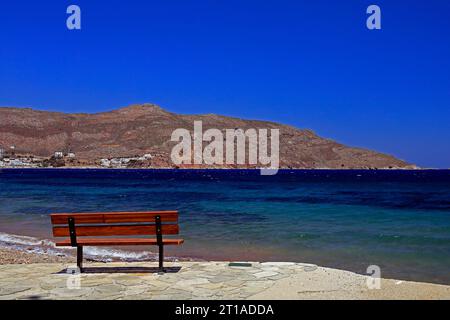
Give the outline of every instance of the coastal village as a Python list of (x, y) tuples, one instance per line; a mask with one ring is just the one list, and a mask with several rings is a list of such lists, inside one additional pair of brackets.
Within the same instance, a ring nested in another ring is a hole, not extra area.
[[(232, 165), (214, 166), (215, 165), (206, 166), (191, 164), (182, 164), (176, 165), (171, 163), (168, 159), (170, 159), (169, 155), (162, 152), (147, 153), (140, 156), (102, 158), (95, 161), (78, 158), (74, 152), (55, 151), (51, 156), (46, 157), (23, 153), (16, 152), (16, 147), (12, 146), (5, 148), (0, 146), (0, 168), (83, 168), (128, 169), (150, 168), (166, 169), (171, 168), (180, 169), (199, 169), (207, 167), (210, 168), (240, 168), (236, 165)], [(248, 165), (244, 168), (258, 168), (254, 165)]]
[[(170, 161), (170, 157), (167, 153), (159, 151), (155, 151), (141, 155), (128, 156), (93, 159), (87, 159), (76, 156), (78, 155), (69, 149), (65, 151), (58, 150), (47, 156), (40, 156), (24, 152), (20, 152), (16, 146), (12, 145), (7, 148), (0, 145), (0, 169), (5, 168), (87, 168), (124, 169), (202, 169), (206, 168), (215, 169), (255, 169), (260, 168), (256, 165), (247, 165), (242, 166), (238, 165), (214, 165), (178, 164), (174, 164)], [(401, 167), (391, 166), (386, 167), (382, 167), (379, 169), (401, 169)], [(281, 168), (292, 169), (296, 167), (281, 165)], [(414, 165), (403, 168), (406, 169), (418, 169)], [(365, 169), (377, 169), (379, 168), (367, 166)], [(341, 166), (339, 169), (352, 169)], [(326, 167), (321, 169), (328, 169)]]
[(165, 155), (161, 153), (152, 154), (148, 153), (141, 156), (104, 158), (93, 161), (95, 162), (77, 158), (76, 153), (69, 151), (56, 151), (50, 156), (46, 157), (17, 152), (17, 148), (13, 145), (8, 147), (0, 146), (0, 168), (59, 168), (63, 167), (98, 168), (136, 168), (169, 167), (163, 159), (165, 159)]

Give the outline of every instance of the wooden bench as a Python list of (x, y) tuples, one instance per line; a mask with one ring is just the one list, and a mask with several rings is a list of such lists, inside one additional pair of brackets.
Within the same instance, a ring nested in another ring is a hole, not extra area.
[[(56, 213), (50, 215), (53, 228), (53, 237), (66, 237), (66, 239), (56, 241), (56, 246), (69, 246), (77, 248), (77, 265), (82, 273), (83, 246), (116, 246), (125, 245), (129, 246), (140, 245), (157, 245), (159, 248), (159, 270), (163, 273), (164, 245), (179, 245), (183, 243), (183, 239), (163, 238), (163, 235), (175, 235), (179, 234), (178, 216), (178, 211), (156, 211), (152, 212), (118, 212), (96, 213)], [(114, 238), (111, 236), (147, 236), (156, 234), (156, 238), (138, 237), (126, 237)]]

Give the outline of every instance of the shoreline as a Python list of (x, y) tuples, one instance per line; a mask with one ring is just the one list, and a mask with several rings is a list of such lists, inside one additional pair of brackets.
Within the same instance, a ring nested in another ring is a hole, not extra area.
[[(162, 167), (153, 167), (131, 168), (110, 168), (89, 166), (55, 167), (11, 167), (0, 167), (0, 172), (2, 169), (13, 170), (128, 170), (132, 171), (136, 170), (144, 170), (189, 171), (214, 170), (228, 170), (257, 171), (268, 168), (207, 168), (209, 167), (201, 168), (184, 168)], [(279, 168), (278, 171), (449, 171), (450, 168), (425, 168), (418, 167), (414, 168)]]
[[(70, 247), (56, 247), (53, 241), (48, 239), (26, 235), (15, 234), (0, 232), (0, 265), (17, 264), (64, 263), (69, 263), (74, 264), (76, 260), (76, 251)], [(316, 265), (320, 265), (321, 267), (346, 272), (351, 272), (363, 276), (368, 275), (360, 268), (346, 264), (338, 263), (321, 262), (316, 259), (288, 259), (278, 258), (273, 259), (261, 257), (246, 258), (242, 256), (231, 257), (230, 255), (218, 256), (213, 256), (206, 254), (194, 254), (189, 254), (165, 255), (165, 262), (171, 263), (176, 262), (189, 262), (230, 261), (240, 262), (251, 261), (258, 261), (261, 263), (298, 263)], [(158, 255), (157, 251), (151, 250), (131, 250), (131, 248), (113, 247), (86, 247), (84, 258), (84, 262), (89, 263), (101, 263), (106, 265), (110, 263), (153, 263), (158, 261)], [(450, 282), (441, 280), (418, 276), (414, 277), (405, 277), (404, 274), (397, 274), (392, 272), (387, 275), (386, 279), (398, 279), (398, 281), (409, 281), (429, 284), (450, 286)]]
[[(27, 265), (38, 264), (59, 263), (70, 264), (72, 265), (76, 263), (76, 256), (75, 252), (65, 251), (66, 252), (53, 253), (45, 251), (35, 251), (31, 248), (27, 249), (4, 246), (0, 248), (0, 266), (5, 265)], [(89, 256), (85, 256), (84, 263), (93, 264), (102, 264), (106, 266), (109, 264), (131, 264), (135, 263), (142, 264), (148, 263), (150, 264), (158, 262), (157, 253), (151, 255), (153, 256), (144, 259), (120, 258), (105, 258)], [(165, 263), (207, 263), (212, 261), (217, 262), (246, 262), (248, 261), (209, 260), (199, 258), (166, 256)], [(435, 282), (430, 282), (424, 281), (399, 279), (388, 277), (383, 280), (393, 280), (403, 282), (413, 282), (432, 285), (437, 285), (448, 286), (450, 289), (450, 284)], [(356, 272), (346, 268), (320, 265), (320, 267), (341, 272), (348, 272), (360, 276), (367, 277), (368, 275)], [(262, 260), (257, 263), (286, 264), (298, 264), (314, 266), (319, 267), (313, 263), (309, 263), (290, 261), (268, 261)]]
[[(156, 262), (112, 262), (104, 263), (87, 261), (84, 265), (86, 273), (80, 274), (80, 288), (67, 288), (68, 278), (67, 268), (72, 268), (75, 263), (73, 257), (47, 257), (43, 254), (21, 252), (11, 249), (0, 249), (0, 300), (21, 299), (133, 299), (137, 300), (144, 299), (170, 300), (190, 299), (194, 300), (205, 299), (271, 300), (278, 299), (324, 299), (328, 300), (357, 299), (365, 300), (380, 299), (392, 300), (417, 299), (450, 299), (450, 286), (437, 284), (389, 279), (374, 279), (368, 276), (344, 270), (323, 267), (311, 264), (288, 262), (249, 262), (249, 267), (233, 267), (226, 261), (174, 261), (165, 263), (168, 269), (175, 270), (161, 275), (156, 272)], [(379, 281), (377, 287), (371, 287), (375, 281)]]
[[(54, 246), (49, 240), (40, 240), (41, 244), (13, 244), (3, 241), (4, 243), (0, 245), (0, 265), (13, 264), (53, 263), (73, 263), (76, 259), (76, 252), (70, 247), (63, 247), (59, 248)], [(85, 256), (84, 260), (87, 262), (99, 263), (128, 262), (154, 262), (158, 261), (158, 254), (150, 251), (131, 251), (123, 250), (111, 247), (107, 249), (96, 247), (87, 247), (90, 248), (97, 248), (98, 252), (85, 252)], [(165, 259), (170, 262), (178, 261), (203, 262), (207, 260), (193, 257), (166, 256)], [(28, 237), (26, 236), (12, 235), (15, 237)]]

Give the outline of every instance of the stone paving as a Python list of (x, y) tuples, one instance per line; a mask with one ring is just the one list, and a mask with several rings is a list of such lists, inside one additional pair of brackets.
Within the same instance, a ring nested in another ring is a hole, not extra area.
[(269, 263), (252, 262), (249, 266), (231, 266), (226, 262), (179, 262), (167, 263), (167, 273), (158, 274), (155, 263), (86, 263), (84, 274), (71, 274), (73, 266), (62, 263), (0, 265), (0, 300), (11, 299), (140, 299), (176, 300), (193, 299), (199, 300), (214, 299), (372, 299), (450, 299), (450, 286), (388, 279), (381, 279), (378, 289), (371, 289), (374, 279), (352, 272), (315, 266), (310, 264), (277, 262)]
[(315, 269), (314, 265), (295, 263), (253, 263), (246, 267), (232, 267), (226, 262), (175, 262), (167, 264), (168, 273), (158, 274), (154, 263), (87, 263), (85, 267), (86, 273), (80, 274), (70, 274), (73, 266), (65, 264), (0, 265), (0, 299), (174, 299), (246, 299), (271, 287), (275, 282), (307, 269)]

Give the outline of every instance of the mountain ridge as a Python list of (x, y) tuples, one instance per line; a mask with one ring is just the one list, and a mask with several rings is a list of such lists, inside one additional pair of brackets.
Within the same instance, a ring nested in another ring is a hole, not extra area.
[(146, 154), (159, 154), (157, 163), (148, 162), (141, 165), (152, 167), (173, 167), (170, 158), (171, 149), (176, 143), (170, 141), (171, 133), (178, 128), (185, 128), (192, 132), (194, 121), (199, 120), (203, 121), (203, 131), (213, 127), (221, 130), (240, 128), (245, 130), (250, 128), (261, 129), (280, 129), (280, 167), (285, 168), (313, 169), (318, 168), (347, 169), (368, 168), (415, 168), (415, 166), (389, 155), (362, 148), (346, 146), (333, 140), (321, 137), (309, 129), (302, 129), (270, 121), (245, 119), (212, 114), (179, 114), (168, 111), (155, 104), (147, 103), (143, 104), (134, 104), (114, 110), (97, 113), (66, 113), (54, 111), (47, 111), (30, 108), (0, 107), (0, 146), (6, 147), (14, 144), (18, 153), (47, 157), (51, 156), (55, 151), (74, 152), (78, 158), (93, 164), (104, 158), (127, 157)]

